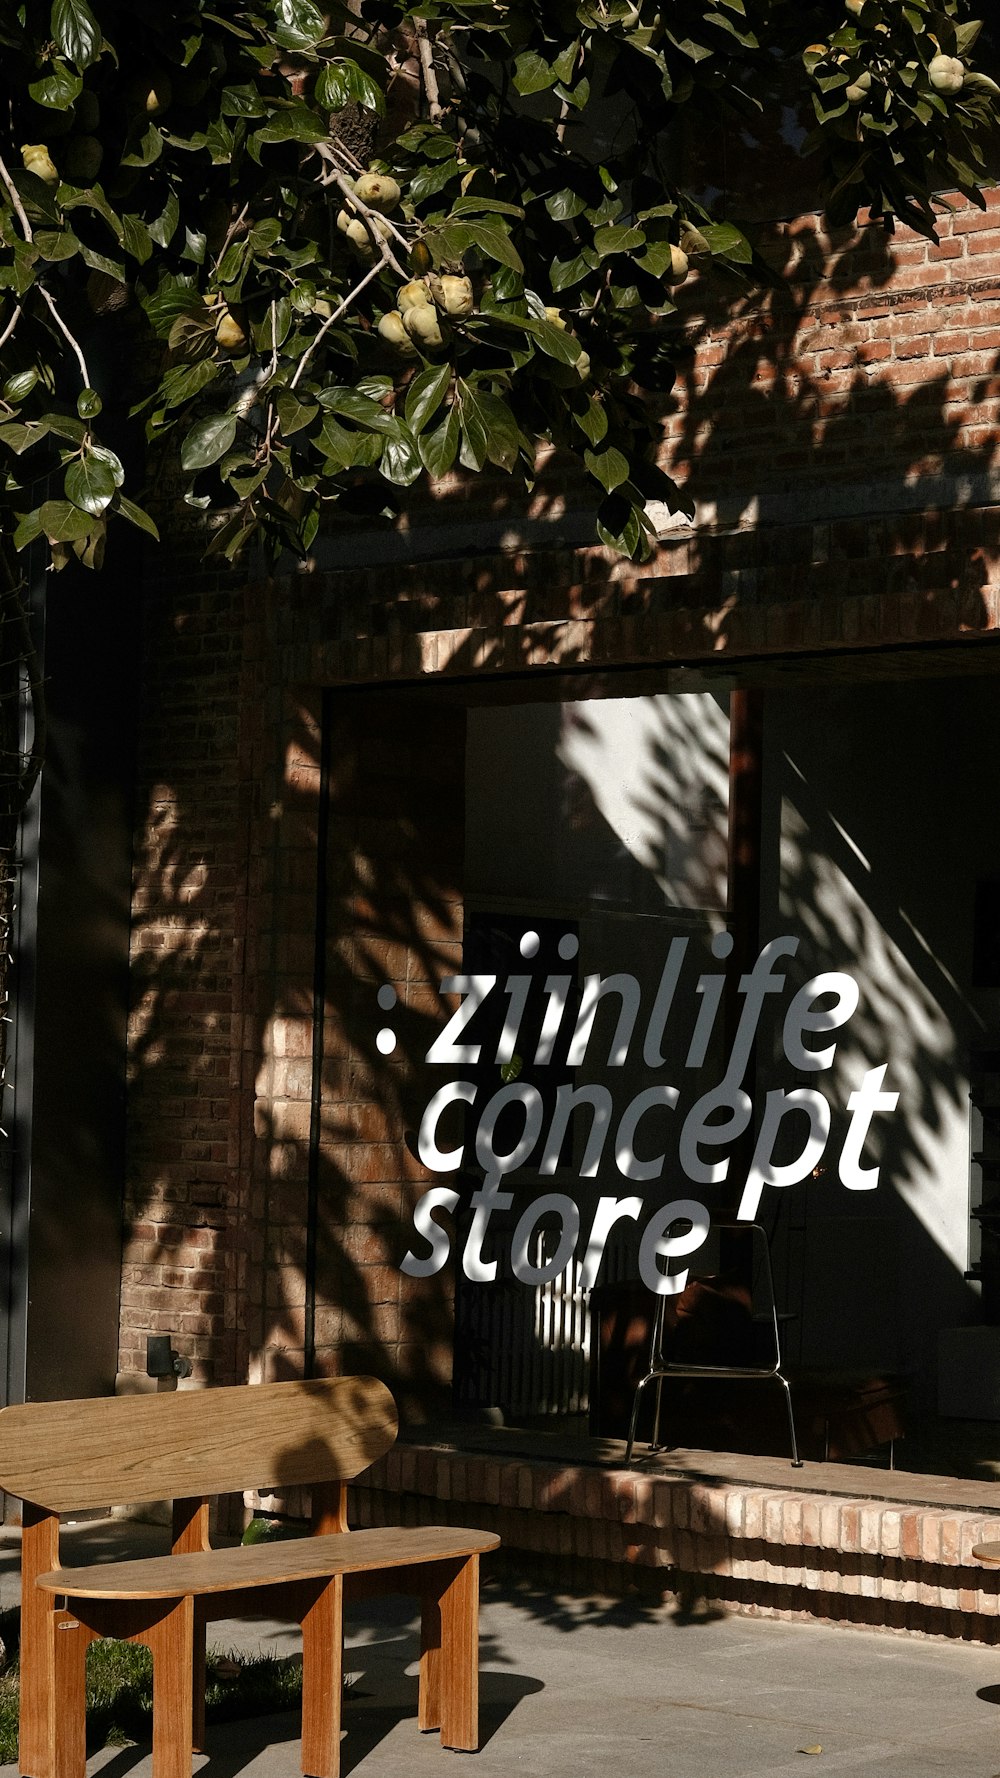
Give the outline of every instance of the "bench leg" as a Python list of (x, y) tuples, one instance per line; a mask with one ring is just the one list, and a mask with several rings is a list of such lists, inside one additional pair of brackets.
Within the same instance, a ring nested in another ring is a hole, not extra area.
[(67, 1612), (59, 1610), (51, 1613), (52, 1659), (52, 1707), (54, 1726), (53, 1778), (84, 1778), (86, 1761), (86, 1650), (94, 1636)]
[(441, 1563), (430, 1588), (422, 1592), (422, 1637), (418, 1723), (421, 1730), (440, 1727), (442, 1745), (456, 1750), (476, 1751), (479, 1745), (478, 1702), (479, 1628), (479, 1556), (473, 1555), (455, 1562)]
[(337, 1575), (322, 1584), (302, 1616), (303, 1659), (302, 1730), (301, 1759), (302, 1771), (310, 1778), (339, 1778), (342, 1688), (343, 1684), (343, 1576)]
[(421, 1593), (421, 1649), (419, 1665), (418, 1727), (423, 1733), (441, 1728), (441, 1614), (437, 1591), (425, 1590)]
[(35, 1586), (36, 1576), (59, 1567), (59, 1516), (26, 1502), (23, 1506), (20, 1666), (19, 1769), (24, 1778), (53, 1778), (55, 1751), (55, 1723), (52, 1703), (53, 1687), (53, 1626), (58, 1610), (54, 1596), (43, 1593)]
[(137, 1637), (151, 1648), (153, 1659), (153, 1778), (192, 1778), (192, 1737), (194, 1714), (193, 1682), (194, 1664), (194, 1600), (189, 1596), (170, 1605), (159, 1619)]
[(206, 1680), (206, 1621), (203, 1613), (196, 1602), (193, 1629), (192, 1690), (192, 1747), (195, 1752), (205, 1752)]

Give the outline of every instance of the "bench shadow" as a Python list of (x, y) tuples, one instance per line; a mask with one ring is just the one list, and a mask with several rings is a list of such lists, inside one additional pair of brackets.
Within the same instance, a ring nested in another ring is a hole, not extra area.
[[(206, 1759), (196, 1757), (195, 1778), (238, 1778), (251, 1762), (274, 1748), (289, 1744), (289, 1774), (298, 1771), (296, 1744), (301, 1736), (298, 1712), (289, 1712), (208, 1726)], [(355, 1697), (349, 1690), (345, 1698), (341, 1762), (342, 1778), (353, 1772), (403, 1721), (409, 1724), (415, 1738), (420, 1734), (416, 1725), (416, 1680), (405, 1681), (400, 1674), (400, 1684), (407, 1683), (413, 1695), (385, 1697), (386, 1686), (370, 1692), (364, 1679)], [(508, 1720), (522, 1699), (544, 1689), (541, 1681), (522, 1674), (486, 1672), (480, 1676), (481, 1752)], [(100, 1778), (124, 1778), (151, 1755), (149, 1743), (121, 1747), (99, 1764)], [(437, 1739), (432, 1730), (427, 1738)]]
[[(346, 1778), (403, 1722), (417, 1735), (417, 1666), (419, 1655), (419, 1617), (410, 1596), (399, 1594), (373, 1602), (358, 1603), (349, 1609), (344, 1655), (345, 1673), (351, 1676), (343, 1700), (342, 1778)], [(266, 1751), (289, 1744), (288, 1773), (298, 1772), (299, 1711), (288, 1711), (207, 1724), (207, 1758), (196, 1758), (195, 1778), (235, 1778)], [(480, 1749), (485, 1748), (511, 1716), (522, 1699), (545, 1689), (540, 1679), (507, 1670), (503, 1639), (483, 1626), (480, 1642)], [(88, 1749), (90, 1759), (99, 1760), (99, 1778), (123, 1778), (150, 1758), (150, 1742), (144, 1741), (115, 1749)], [(261, 1640), (264, 1645), (274, 1631), (268, 1622)], [(494, 1662), (494, 1667), (483, 1671), (482, 1662)], [(219, 1646), (226, 1640), (220, 1625)], [(438, 1739), (432, 1730), (427, 1739)]]

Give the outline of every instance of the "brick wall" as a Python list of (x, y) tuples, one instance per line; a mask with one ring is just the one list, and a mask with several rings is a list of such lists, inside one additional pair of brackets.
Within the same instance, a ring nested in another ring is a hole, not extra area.
[[(262, 586), (202, 569), (198, 538), (178, 539), (162, 579), (147, 586), (147, 644), (137, 808), (127, 1238), (122, 1307), (122, 1373), (141, 1371), (147, 1332), (173, 1332), (203, 1381), (290, 1374), (301, 1366), (306, 1334), (303, 1228), (309, 1181), (320, 686), (341, 687), (332, 770), (324, 1103), (318, 1152), (320, 1203), (315, 1349), (323, 1368), (361, 1361), (407, 1382), (411, 1403), (435, 1400), (447, 1368), (448, 1292), (405, 1290), (397, 1270), (405, 1213), (421, 1173), (405, 1142), (421, 1087), (417, 1059), (460, 933), (461, 680), (548, 670), (714, 661), (728, 666), (773, 654), (895, 648), (916, 642), (989, 644), (1000, 627), (1000, 486), (993, 458), (1000, 350), (1000, 196), (991, 192), (988, 211), (957, 210), (936, 249), (906, 235), (826, 242), (811, 218), (764, 234), (760, 248), (794, 269), (790, 290), (737, 297), (735, 319), (699, 313), (697, 287), (688, 292), (681, 376), (664, 408), (668, 463), (696, 501), (693, 521), (665, 520), (660, 550), (646, 566), (618, 562), (592, 542), (579, 486), (550, 453), (531, 499), (514, 501), (505, 488), (453, 479), (435, 489), (394, 533), (324, 539), (308, 567)], [(406, 1017), (396, 1057), (378, 1057), (374, 993), (382, 980), (396, 987)], [(411, 687), (453, 680), (452, 700), (351, 703), (361, 688), (397, 681)]]
[(238, 1338), (244, 1277), (239, 1239), (245, 1190), (241, 1177), (238, 1109), (231, 1096), (235, 1039), (234, 992), (238, 978), (236, 907), (248, 860), (239, 766), (241, 692), (245, 675), (243, 594), (234, 579), (202, 572), (199, 538), (174, 545), (170, 580), (148, 582), (145, 591), (145, 661), (137, 780), (129, 1046), (129, 1112), (120, 1362), (123, 1384), (144, 1370), (147, 1333), (170, 1332), (202, 1381), (231, 1381), (239, 1374)]
[[(449, 1383), (452, 1342), (451, 1285), (446, 1276), (423, 1282), (401, 1274), (412, 1205), (425, 1173), (412, 1155), (413, 1136), (428, 1089), (422, 1061), (438, 1019), (440, 978), (461, 966), (464, 726), (460, 709), (412, 709), (405, 700), (332, 699), (321, 1119), (313, 1130), (310, 1104), (316, 835), (305, 848), (282, 844), (275, 865), (283, 930), (277, 942), (289, 973), (276, 987), (269, 1056), (259, 1081), (257, 1109), (260, 1166), (254, 1213), (264, 1220), (266, 1273), (259, 1317), (256, 1374), (268, 1378), (300, 1374), (308, 1335), (306, 1227), (311, 1163), (317, 1197), (315, 1361), (319, 1374), (359, 1369), (385, 1376), (410, 1412), (442, 1404)], [(286, 792), (298, 785), (316, 808), (318, 760), (296, 760), (286, 770)], [(396, 1046), (383, 1054), (377, 1044), (379, 1030), (392, 1030)], [(296, 813), (285, 802), (279, 819), (284, 839)], [(379, 1007), (379, 990), (391, 992), (393, 1004)]]

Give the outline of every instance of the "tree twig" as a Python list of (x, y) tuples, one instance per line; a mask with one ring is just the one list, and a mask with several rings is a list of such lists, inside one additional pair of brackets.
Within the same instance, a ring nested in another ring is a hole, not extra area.
[(444, 108), (441, 102), (437, 75), (433, 61), (433, 46), (429, 34), (426, 20), (416, 15), (413, 20), (424, 88), (428, 104), (429, 115), (432, 122), (439, 122), (444, 113)]
[(298, 383), (310, 357), (327, 332), (357, 298), (370, 281), (381, 272), (383, 262), (377, 261), (324, 322), (313, 340), (302, 355), (289, 385), (289, 389), (294, 389)]
[(324, 146), (332, 153), (341, 157), (345, 164), (360, 172), (364, 172), (364, 163), (340, 138), (331, 136), (329, 140)]
[(232, 219), (215, 258), (215, 266), (217, 270), (225, 253), (239, 229), (248, 216), (249, 206), (245, 204), (237, 217)]
[[(367, 228), (372, 241), (380, 249), (383, 259), (389, 262), (404, 281), (409, 276), (389, 249), (387, 239), (376, 225), (376, 218), (408, 253), (411, 244), (400, 230), (388, 217), (376, 211), (356, 195), (347, 177), (334, 165), (328, 163), (330, 171), (322, 177), (324, 185), (334, 184), (341, 191), (351, 208), (355, 210)], [(320, 144), (317, 149), (322, 159), (328, 160), (328, 151), (325, 144)]]
[(42, 283), (37, 283), (36, 288), (47, 305), (58, 328), (71, 347), (79, 363), (84, 386), (89, 389), (93, 386), (86, 360), (81, 347), (75, 336), (63, 320), (54, 299)]
[(33, 239), (33, 232), (18, 192), (4, 161), (0, 157), (0, 176), (6, 188), (13, 207), (21, 223), (25, 239), (30, 243)]
[(12, 336), (16, 328), (22, 314), (22, 307), (19, 303), (15, 308), (11, 318), (3, 332), (0, 336), (0, 351)]

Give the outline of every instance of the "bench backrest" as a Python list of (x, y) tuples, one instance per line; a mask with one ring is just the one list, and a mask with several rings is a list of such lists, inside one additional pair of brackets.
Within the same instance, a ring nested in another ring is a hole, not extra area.
[(54, 1512), (159, 1500), (206, 1496), (351, 1480), (392, 1447), (397, 1431), (396, 1407), (388, 1387), (372, 1377), (339, 1378), (148, 1395), (29, 1403), (0, 1410), (0, 1489)]

